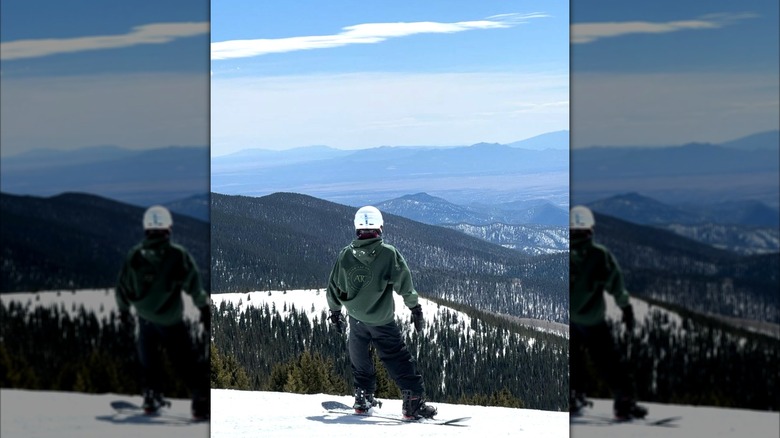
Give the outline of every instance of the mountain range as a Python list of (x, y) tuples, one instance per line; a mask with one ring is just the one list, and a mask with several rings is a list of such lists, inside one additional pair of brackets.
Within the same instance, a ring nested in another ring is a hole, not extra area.
[(368, 149), (342, 151), (324, 147), (301, 148), (284, 151), (246, 150), (233, 154), (213, 158), (211, 169), (211, 191), (222, 194), (259, 196), (277, 192), (298, 192), (349, 205), (370, 204), (412, 193), (426, 192), (463, 205), (473, 202), (499, 203), (531, 198), (542, 198), (560, 206), (568, 202), (568, 130), (508, 145), (481, 143), (468, 146), (440, 147), (412, 146), (396, 147), (386, 146)]
[(625, 193), (587, 203), (590, 208), (601, 213), (637, 224), (666, 229), (709, 245), (743, 254), (771, 253), (780, 251), (780, 214), (777, 209), (772, 208), (758, 201), (735, 201), (710, 204), (698, 204), (670, 205), (637, 193)]
[[(261, 197), (232, 196), (213, 193), (212, 198), (212, 276), (214, 293), (324, 287), (338, 252), (352, 241), (354, 208), (301, 194), (279, 193)], [(399, 249), (409, 264), (416, 289), (425, 296), (445, 299), (489, 311), (565, 323), (568, 317), (567, 255), (561, 253), (538, 256), (531, 256), (443, 227), (425, 224), (388, 213), (383, 215), (385, 222), (384, 240)]]
[(571, 150), (571, 170), (572, 204), (580, 204), (626, 192), (638, 192), (669, 204), (711, 204), (735, 201), (756, 200), (776, 209), (780, 206), (780, 150), (779, 131), (769, 131), (719, 144), (696, 143), (674, 146), (636, 147), (590, 147)]
[[(3, 263), (0, 267), (1, 292), (113, 287), (128, 250), (143, 239), (142, 219), (144, 208), (89, 194), (77, 193), (65, 193), (48, 198), (0, 193), (0, 212), (3, 218), (0, 233)], [(209, 261), (209, 223), (184, 215), (174, 215), (173, 241), (186, 247), (192, 254), (201, 270), (204, 287), (208, 289), (210, 284)]]
[(633, 294), (702, 313), (771, 322), (777, 321), (780, 316), (780, 297), (776, 294), (780, 287), (780, 272), (776, 269), (780, 264), (780, 252), (751, 255), (743, 255), (702, 243), (663, 229), (629, 222), (594, 211), (596, 223), (595, 240), (611, 250), (623, 270), (627, 289)]
[(46, 150), (33, 150), (17, 155), (3, 157), (0, 163), (2, 171), (0, 178), (4, 192), (19, 195), (50, 196), (68, 192), (86, 192), (137, 205), (146, 206), (165, 203), (195, 195), (207, 195), (209, 191), (209, 148), (201, 146), (176, 146), (147, 150), (133, 150), (112, 146), (99, 146), (68, 151)]

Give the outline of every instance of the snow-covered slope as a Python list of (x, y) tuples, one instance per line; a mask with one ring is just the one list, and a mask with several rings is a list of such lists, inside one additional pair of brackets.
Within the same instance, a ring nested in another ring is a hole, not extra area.
[[(32, 307), (41, 306), (47, 308), (54, 306), (62, 308), (72, 316), (76, 315), (79, 308), (83, 306), (87, 310), (93, 310), (98, 318), (107, 317), (111, 311), (117, 312), (114, 288), (107, 289), (91, 289), (10, 293), (0, 294), (0, 301), (7, 305), (12, 302)], [(183, 294), (184, 316), (194, 321), (198, 321), (199, 312), (188, 295)]]
[[(305, 395), (286, 393), (221, 390), (212, 390), (212, 415), (211, 438), (259, 437), (278, 438), (338, 436), (347, 437), (396, 438), (400, 436), (431, 437), (467, 437), (488, 436), (492, 438), (503, 437), (568, 437), (569, 422), (568, 413), (534, 410), (432, 403), (439, 411), (438, 417), (442, 419), (470, 416), (467, 427), (442, 426), (425, 424), (403, 423), (373, 418), (328, 413), (320, 406), (323, 401), (333, 400), (352, 405), (352, 397), (321, 394)], [(401, 400), (383, 400), (383, 406), (377, 413), (401, 414)]]
[(92, 437), (129, 438), (163, 438), (209, 438), (209, 423), (192, 423), (182, 420), (189, 418), (190, 400), (171, 399), (172, 406), (167, 415), (155, 416), (117, 414), (109, 405), (112, 400), (126, 400), (136, 403), (141, 403), (141, 397), (115, 394), (88, 394), (64, 392), (0, 389), (0, 435), (4, 438), (81, 438)]
[(602, 438), (615, 437), (654, 438), (658, 437), (671, 438), (687, 438), (692, 437), (723, 438), (728, 437), (743, 438), (777, 437), (780, 432), (780, 415), (776, 412), (766, 412), (745, 410), (646, 403), (640, 403), (649, 409), (647, 419), (658, 419), (670, 417), (681, 417), (664, 427), (630, 423), (622, 424), (609, 424), (589, 416), (611, 417), (612, 400), (593, 399), (594, 407), (584, 411), (585, 416), (573, 419), (570, 431), (570, 438)]
[[(75, 393), (1, 389), (0, 394), (0, 435), (4, 438), (47, 438), (96, 437), (127, 438), (149, 437), (191, 438), (208, 437), (219, 438), (252, 437), (274, 438), (332, 436), (368, 436), (375, 438), (404, 436), (445, 437), (564, 437), (581, 438), (613, 436), (643, 438), (667, 437), (750, 438), (777, 437), (780, 429), (780, 417), (777, 412), (768, 412), (646, 403), (651, 418), (681, 416), (671, 427), (655, 427), (636, 424), (572, 424), (570, 429), (568, 414), (545, 411), (461, 405), (437, 404), (440, 418), (471, 416), (467, 428), (407, 423), (389, 423), (378, 419), (330, 414), (321, 409), (321, 401), (336, 400), (351, 405), (351, 398), (323, 394), (305, 395), (282, 393), (221, 390), (212, 390), (212, 423), (187, 424), (164, 417), (131, 417), (114, 413), (108, 405), (111, 400), (129, 398), (123, 395), (109, 394), (94, 395)], [(594, 407), (585, 413), (596, 415), (609, 415), (612, 401), (596, 399)], [(400, 413), (400, 400), (385, 400), (381, 412)], [(186, 415), (189, 401), (174, 399), (171, 412)]]

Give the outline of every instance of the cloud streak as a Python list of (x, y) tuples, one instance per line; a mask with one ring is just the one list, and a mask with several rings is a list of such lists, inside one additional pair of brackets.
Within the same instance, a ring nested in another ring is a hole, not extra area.
[(696, 30), (717, 29), (733, 23), (739, 20), (757, 17), (752, 13), (730, 14), (724, 13), (720, 14), (711, 14), (694, 19), (665, 22), (646, 22), (640, 21), (618, 22), (578, 23), (570, 25), (571, 43), (578, 44), (590, 43), (601, 39), (617, 37), (633, 34), (661, 34), (689, 30)]
[(344, 27), (340, 33), (333, 35), (291, 37), (274, 39), (253, 39), (216, 42), (211, 44), (211, 60), (234, 59), (305, 50), (332, 48), (356, 44), (375, 44), (389, 39), (420, 34), (443, 34), (482, 29), (497, 29), (513, 27), (534, 18), (549, 17), (544, 13), (530, 13), (528, 14), (504, 14), (492, 16), (482, 20), (457, 22), (453, 23), (427, 22), (368, 23)]
[(21, 40), (0, 43), (0, 58), (4, 61), (31, 58), (36, 58), (60, 54), (73, 53), (95, 50), (115, 49), (147, 44), (163, 44), (182, 38), (208, 34), (209, 22), (183, 22), (181, 23), (154, 23), (134, 27), (131, 32), (121, 35), (88, 36), (84, 37), (58, 39), (54, 38)]

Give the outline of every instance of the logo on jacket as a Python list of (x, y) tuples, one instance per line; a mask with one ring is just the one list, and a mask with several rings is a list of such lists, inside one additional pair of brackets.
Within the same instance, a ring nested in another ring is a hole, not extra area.
[(373, 274), (369, 268), (363, 265), (359, 266), (356, 266), (350, 269), (347, 273), (347, 278), (349, 283), (353, 290), (360, 291), (365, 285), (370, 284), (373, 278)]

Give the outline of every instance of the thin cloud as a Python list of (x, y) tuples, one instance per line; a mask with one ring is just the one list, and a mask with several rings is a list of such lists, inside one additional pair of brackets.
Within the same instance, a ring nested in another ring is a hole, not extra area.
[(22, 40), (0, 43), (0, 60), (10, 60), (41, 57), (53, 55), (86, 51), (121, 48), (145, 44), (163, 44), (178, 39), (209, 33), (209, 22), (183, 22), (181, 23), (154, 23), (134, 27), (131, 32), (121, 35), (88, 36), (84, 37), (58, 39), (54, 38)]
[(504, 14), (492, 16), (482, 20), (450, 23), (428, 22), (369, 23), (343, 27), (341, 33), (333, 35), (292, 37), (273, 39), (260, 39), (234, 40), (212, 43), (211, 48), (211, 60), (219, 60), (241, 58), (296, 51), (339, 47), (354, 44), (372, 44), (381, 42), (391, 38), (395, 38), (419, 34), (442, 33), (453, 33), (479, 29), (496, 29), (513, 27), (534, 18), (549, 17), (543, 13), (531, 13), (529, 14)]
[(647, 22), (639, 21), (617, 22), (583, 23), (571, 24), (571, 43), (590, 43), (601, 39), (622, 36), (632, 34), (660, 34), (688, 30), (717, 29), (733, 23), (739, 20), (757, 17), (753, 13), (730, 14), (724, 13), (720, 14), (710, 14), (696, 19), (665, 22)]

